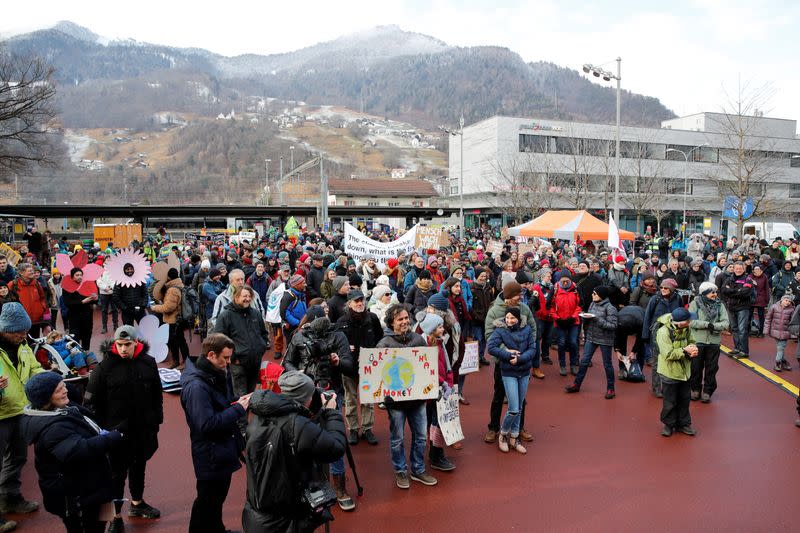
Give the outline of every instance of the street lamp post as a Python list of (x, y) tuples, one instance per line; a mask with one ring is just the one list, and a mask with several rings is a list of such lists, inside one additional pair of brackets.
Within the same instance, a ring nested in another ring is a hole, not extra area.
[(682, 231), (685, 239), (686, 223), (686, 216), (687, 208), (686, 210), (688, 189), (688, 174), (687, 170), (688, 164), (688, 157), (697, 149), (708, 146), (708, 143), (701, 144), (703, 145), (696, 146), (685, 152), (681, 150), (673, 148), (667, 148), (666, 152), (680, 153), (684, 158), (685, 162), (683, 170), (684, 178), (683, 204), (682, 225)]
[(591, 72), (595, 77), (602, 77), (604, 81), (616, 80), (616, 119), (615, 142), (615, 178), (614, 201), (614, 218), (617, 225), (620, 225), (619, 212), (619, 188), (620, 166), (620, 137), (621, 115), (621, 57), (616, 57), (617, 71), (616, 75), (590, 64), (583, 64), (583, 70), (586, 74)]
[(269, 193), (269, 164), (271, 161), (271, 159), (267, 158), (265, 160), (265, 185), (264, 189), (265, 199), (265, 205), (268, 205), (268, 201), (267, 201)]
[(463, 177), (464, 165), (464, 149), (463, 145), (464, 141), (463, 132), (465, 121), (463, 114), (463, 112), (459, 120), (459, 131), (455, 131), (443, 126), (439, 126), (439, 129), (447, 133), (452, 136), (460, 136), (460, 161), (459, 184), (459, 195), (460, 199), (459, 218), (459, 240), (463, 239), (465, 222), (464, 215)]
[(294, 158), (294, 151), (295, 147), (293, 145), (291, 146), (290, 147), (290, 170), (294, 170), (294, 162), (293, 164)]

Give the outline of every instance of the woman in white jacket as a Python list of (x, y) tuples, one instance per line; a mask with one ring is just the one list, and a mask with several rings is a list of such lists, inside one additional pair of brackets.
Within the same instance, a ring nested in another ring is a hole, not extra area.
[(99, 298), (98, 304), (101, 310), (102, 329), (101, 334), (108, 334), (108, 314), (111, 312), (114, 332), (118, 327), (118, 312), (113, 301), (113, 294), (115, 283), (108, 274), (108, 271), (104, 271), (101, 277), (96, 280)]

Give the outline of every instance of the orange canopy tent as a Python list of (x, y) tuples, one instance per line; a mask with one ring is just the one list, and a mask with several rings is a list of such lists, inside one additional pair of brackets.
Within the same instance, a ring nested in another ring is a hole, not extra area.
[[(582, 210), (570, 211), (548, 211), (535, 219), (521, 225), (510, 228), (507, 233), (511, 236), (553, 238), (573, 241), (578, 240), (608, 240), (609, 225), (601, 220)], [(635, 236), (633, 232), (623, 230), (619, 230), (620, 240), (634, 240)]]

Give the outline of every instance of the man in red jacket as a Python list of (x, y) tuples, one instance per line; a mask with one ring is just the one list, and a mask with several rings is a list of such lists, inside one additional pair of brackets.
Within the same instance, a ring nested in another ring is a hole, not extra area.
[(18, 267), (18, 275), (16, 279), (8, 283), (9, 290), (16, 294), (20, 303), (22, 304), (31, 320), (32, 324), (30, 331), (30, 335), (35, 338), (39, 337), (45, 311), (49, 309), (47, 304), (45, 291), (36, 278), (33, 266), (29, 263), (21, 263)]

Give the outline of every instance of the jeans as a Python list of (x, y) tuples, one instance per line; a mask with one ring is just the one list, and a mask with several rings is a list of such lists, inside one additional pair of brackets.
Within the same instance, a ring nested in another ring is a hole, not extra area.
[(112, 321), (115, 331), (118, 326), (118, 315), (116, 306), (113, 302), (113, 295), (109, 294), (99, 294), (99, 306), (101, 310), (101, 321), (103, 330), (107, 330), (109, 312), (112, 317)]
[(697, 344), (698, 350), (698, 356), (691, 359), (690, 390), (697, 392), (701, 391), (711, 396), (717, 388), (716, 375), (719, 368), (720, 345), (715, 345)]
[(554, 323), (551, 321), (543, 321), (539, 319), (536, 319), (537, 329), (537, 341), (533, 367), (539, 367), (539, 361), (543, 359), (549, 359), (549, 354), (551, 341), (551, 337), (554, 327)]
[(785, 360), (785, 348), (787, 344), (788, 340), (782, 340), (776, 339), (776, 362), (779, 362)]
[(578, 353), (578, 337), (580, 326), (575, 323), (566, 328), (558, 325), (556, 327), (559, 363), (561, 367), (566, 367), (565, 352), (569, 349), (570, 359), (570, 366), (576, 366), (579, 364)]
[[(488, 429), (496, 432), (500, 430), (500, 416), (502, 412), (503, 401), (506, 396), (505, 388), (502, 379), (500, 367), (500, 362), (494, 364), (493, 383), (493, 395), (490, 407), (490, 421), (488, 425)], [(526, 401), (523, 395), (522, 400), (520, 423), (521, 428), (525, 429), (525, 423)]]
[(585, 377), (594, 353), (598, 347), (600, 348), (607, 382), (607, 390), (614, 390), (614, 372), (611, 359), (612, 351), (612, 346), (600, 345), (587, 340), (584, 346), (584, 355), (580, 362), (580, 367), (574, 383), (580, 387)]
[(765, 307), (751, 307), (749, 315), (747, 333), (749, 334), (752, 321), (754, 314), (758, 314), (758, 323), (757, 330), (759, 334), (763, 334), (765, 318)]
[(231, 482), (231, 474), (224, 479), (196, 480), (197, 495), (192, 506), (188, 531), (192, 533), (225, 533), (226, 529), (222, 519), (223, 505), (228, 494)]
[(661, 376), (663, 391), (663, 402), (660, 418), (663, 424), (672, 428), (678, 428), (691, 425), (691, 419), (689, 411), (690, 399), (690, 387), (688, 382), (675, 380)]
[(502, 381), (508, 400), (508, 408), (501, 427), (501, 433), (505, 435), (509, 435), (513, 438), (518, 438), (520, 431), (521, 409), (521, 404), (526, 395), (530, 374), (519, 377), (511, 376), (503, 376)]
[(392, 465), (395, 472), (407, 472), (407, 465), (404, 444), (404, 432), (406, 420), (411, 430), (411, 443), (410, 462), (413, 475), (425, 472), (424, 455), (427, 436), (427, 420), (425, 403), (421, 402), (416, 407), (396, 409), (386, 406), (390, 424), (390, 449)]
[(745, 354), (749, 353), (749, 338), (750, 316), (750, 309), (740, 309), (742, 310), (730, 311), (730, 322), (731, 332), (733, 337), (735, 349)]
[(485, 334), (484, 324), (478, 321), (473, 321), (472, 326), (472, 338), (479, 342), (479, 358), (484, 361), (485, 358), (487, 340)]
[(21, 471), (27, 460), (27, 446), (22, 433), (20, 425), (22, 415), (19, 415), (0, 420), (0, 457), (2, 457), (2, 464), (0, 468), (0, 497), (14, 498), (20, 496), (21, 486)]

